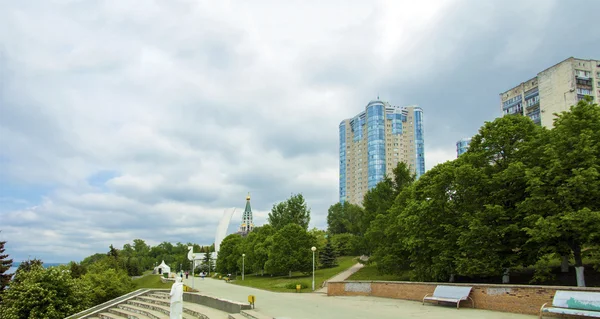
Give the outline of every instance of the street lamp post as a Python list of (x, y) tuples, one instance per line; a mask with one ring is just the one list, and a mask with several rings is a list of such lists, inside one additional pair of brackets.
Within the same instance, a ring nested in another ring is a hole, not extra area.
[(314, 276), (315, 270), (315, 255), (316, 247), (313, 246), (311, 249), (313, 254), (312, 275), (312, 289), (314, 292), (315, 288), (315, 274)]
[(244, 280), (245, 270), (245, 254), (246, 253), (242, 254), (243, 260), (242, 278), (242, 280)]

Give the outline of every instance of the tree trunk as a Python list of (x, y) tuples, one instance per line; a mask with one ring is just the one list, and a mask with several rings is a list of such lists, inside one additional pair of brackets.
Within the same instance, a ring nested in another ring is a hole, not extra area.
[(504, 284), (506, 284), (510, 283), (510, 268), (505, 268), (502, 278), (502, 283)]
[(455, 275), (453, 274), (451, 274), (449, 280), (450, 283), (453, 283), (455, 280)]
[(577, 285), (579, 287), (585, 287), (584, 268), (582, 263), (581, 248), (579, 244), (575, 244), (574, 246), (573, 244), (573, 249), (575, 264), (576, 275)]
[(293, 277), (292, 276), (292, 273), (290, 269), (289, 274), (289, 278)]
[(569, 267), (569, 263), (568, 256), (566, 255), (562, 255), (561, 270), (562, 273), (568, 273)]

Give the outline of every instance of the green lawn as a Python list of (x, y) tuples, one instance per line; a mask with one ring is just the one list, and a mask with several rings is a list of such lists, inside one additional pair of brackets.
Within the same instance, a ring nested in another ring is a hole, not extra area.
[(378, 274), (375, 263), (370, 265), (366, 265), (348, 278), (348, 280), (361, 280), (384, 281), (409, 281), (409, 277), (407, 273), (400, 275)]
[(145, 288), (164, 289), (170, 289), (172, 285), (172, 283), (162, 283), (159, 275), (146, 275), (142, 277), (141, 278), (135, 279), (133, 281), (136, 287), (135, 289)]
[[(300, 272), (293, 272), (292, 277), (284, 276), (272, 277), (269, 275), (262, 276), (253, 274), (246, 274), (244, 279), (242, 282), (240, 274), (235, 281), (230, 282), (234, 284), (279, 292), (295, 292), (295, 286), (300, 283), (302, 286), (301, 292), (311, 292), (312, 282), (312, 275), (307, 276)], [(319, 269), (315, 270), (315, 289), (319, 289), (324, 281), (349, 268), (357, 263), (356, 258), (357, 257), (347, 256), (337, 258), (338, 266), (333, 268), (325, 269)]]

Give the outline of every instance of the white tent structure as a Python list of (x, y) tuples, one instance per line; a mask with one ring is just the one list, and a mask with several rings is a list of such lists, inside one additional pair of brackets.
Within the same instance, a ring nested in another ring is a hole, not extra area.
[(171, 271), (170, 267), (169, 266), (165, 264), (164, 259), (161, 263), (161, 264), (154, 268), (154, 273), (157, 274), (170, 273)]

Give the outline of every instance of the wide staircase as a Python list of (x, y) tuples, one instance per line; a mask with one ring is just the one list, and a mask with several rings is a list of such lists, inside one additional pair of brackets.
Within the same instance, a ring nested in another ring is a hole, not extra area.
[[(82, 318), (122, 319), (120, 318), (137, 319), (169, 319), (170, 315), (170, 304), (168, 292), (151, 290), (145, 293), (123, 301), (108, 308)], [(183, 318), (188, 319), (198, 318), (207, 319), (227, 318), (228, 314), (224, 312), (204, 306), (188, 302), (184, 302), (183, 313)]]
[[(156, 290), (147, 290), (123, 298), (89, 313), (79, 315), (75, 315), (67, 318), (106, 319), (119, 319), (123, 318), (134, 319), (170, 319), (170, 303), (168, 291)], [(183, 302), (183, 319), (193, 319), (197, 318), (206, 319), (273, 319), (250, 309), (242, 310), (238, 313), (230, 313), (206, 306), (190, 302)]]

